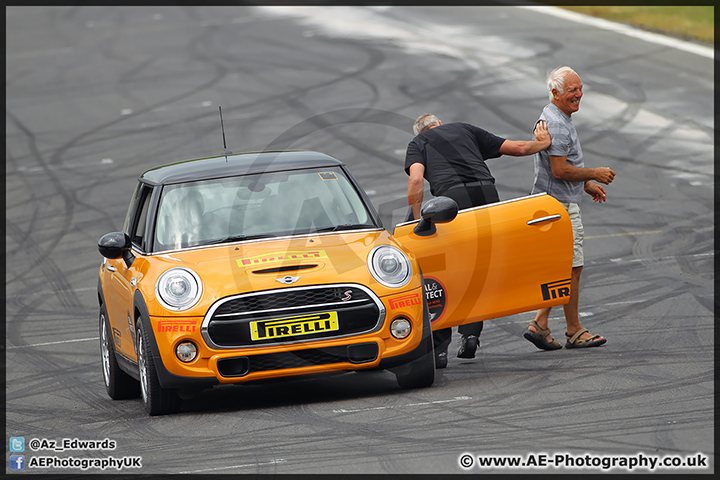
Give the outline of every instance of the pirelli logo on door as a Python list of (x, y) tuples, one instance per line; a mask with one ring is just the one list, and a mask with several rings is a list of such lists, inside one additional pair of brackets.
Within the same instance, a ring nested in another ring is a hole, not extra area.
[(329, 312), (261, 321), (255, 321), (250, 323), (251, 337), (253, 341), (290, 337), (309, 334), (339, 330), (339, 325), (336, 311)]
[(571, 279), (566, 279), (541, 285), (542, 296), (544, 301), (570, 296), (570, 291)]

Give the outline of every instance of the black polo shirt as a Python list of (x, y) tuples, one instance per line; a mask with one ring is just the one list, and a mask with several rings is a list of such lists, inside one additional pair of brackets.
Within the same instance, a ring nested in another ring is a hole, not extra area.
[(488, 180), (494, 182), (494, 178), (484, 160), (501, 156), (499, 149), (505, 139), (497, 136), (483, 129), (467, 123), (456, 122), (441, 125), (427, 130), (419, 134), (408, 144), (405, 163), (405, 170), (409, 175), (409, 168), (414, 163), (419, 163), (425, 166), (424, 178), (429, 182), (431, 193), (435, 196), (441, 195), (448, 188), (462, 184)]

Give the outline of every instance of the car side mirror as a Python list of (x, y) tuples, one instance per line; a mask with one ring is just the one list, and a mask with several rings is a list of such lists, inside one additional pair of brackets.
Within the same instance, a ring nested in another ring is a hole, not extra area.
[(417, 226), (413, 230), (416, 235), (421, 236), (429, 236), (436, 233), (435, 223), (446, 223), (451, 221), (457, 216), (458, 210), (458, 205), (452, 198), (440, 196), (429, 201), (421, 208), (421, 219)]
[(130, 251), (131, 245), (131, 240), (129, 236), (123, 232), (113, 232), (105, 235), (98, 241), (98, 249), (101, 255), (109, 259), (116, 259), (122, 257), (128, 267), (131, 266), (135, 258)]

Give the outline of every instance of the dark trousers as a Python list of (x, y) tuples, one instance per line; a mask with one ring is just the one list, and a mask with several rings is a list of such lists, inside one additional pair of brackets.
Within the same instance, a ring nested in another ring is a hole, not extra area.
[[(453, 187), (447, 190), (440, 195), (452, 198), (458, 205), (458, 209), (463, 209), (498, 202), (499, 196), (496, 188), (493, 183), (488, 182), (487, 184), (468, 186), (462, 185), (457, 187)], [(433, 339), (436, 354), (447, 352), (451, 339), (452, 331), (450, 327), (445, 329), (437, 330), (433, 332)], [(458, 331), (462, 337), (473, 335), (479, 337), (483, 327), (483, 322), (477, 322), (458, 326)]]

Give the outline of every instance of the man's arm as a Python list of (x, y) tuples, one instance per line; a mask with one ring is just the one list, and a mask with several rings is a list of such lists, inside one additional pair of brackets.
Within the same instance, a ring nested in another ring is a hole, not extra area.
[(550, 155), (549, 158), (551, 166), (551, 170), (554, 177), (563, 180), (575, 182), (585, 182), (593, 180), (605, 184), (610, 184), (613, 180), (616, 173), (608, 167), (589, 168), (577, 167), (567, 163), (567, 156), (554, 156)]
[(423, 197), (424, 185), (424, 174), (425, 168), (423, 164), (419, 163), (413, 163), (409, 168), (408, 195), (408, 204), (412, 207), (414, 218), (419, 220), (420, 216), (420, 210)]
[(551, 138), (547, 129), (547, 123), (542, 120), (537, 122), (534, 130), (535, 140), (531, 141), (521, 141), (505, 140), (500, 147), (499, 153), (514, 156), (523, 156), (532, 155), (548, 148), (551, 144)]

